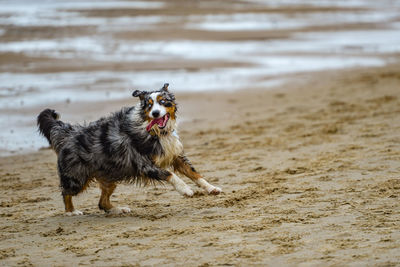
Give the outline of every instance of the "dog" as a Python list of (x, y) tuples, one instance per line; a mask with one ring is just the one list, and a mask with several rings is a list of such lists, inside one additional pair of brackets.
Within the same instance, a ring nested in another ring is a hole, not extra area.
[(131, 107), (125, 107), (109, 116), (84, 125), (72, 125), (59, 120), (59, 116), (54, 110), (45, 109), (38, 115), (37, 120), (39, 131), (48, 141), (51, 147), (57, 154), (57, 160), (58, 172), (65, 209), (67, 215), (82, 215), (81, 211), (75, 209), (71, 198), (84, 191), (92, 181), (98, 181), (101, 190), (101, 194), (98, 206), (100, 210), (114, 214), (129, 213), (130, 209), (126, 207), (115, 207), (110, 203), (110, 198), (118, 183), (123, 182), (143, 184), (162, 182), (168, 182), (183, 196), (191, 197), (194, 193), (190, 187), (173, 172), (185, 175), (210, 194), (216, 195), (220, 193), (221, 189), (208, 183), (195, 169), (185, 155), (181, 141), (177, 132), (177, 106), (174, 95), (168, 88), (167, 82), (161, 89), (154, 91), (143, 91), (135, 90), (131, 96), (140, 98), (140, 102)]

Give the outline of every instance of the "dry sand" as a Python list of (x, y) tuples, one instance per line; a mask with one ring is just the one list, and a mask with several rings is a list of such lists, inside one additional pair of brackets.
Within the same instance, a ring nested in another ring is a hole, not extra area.
[[(99, 190), (95, 185), (75, 200), (76, 207), (86, 213), (82, 216), (68, 217), (64, 215), (58, 183), (55, 154), (47, 148), (33, 154), (0, 158), (1, 193), (0, 198), (0, 265), (69, 266), (73, 265), (124, 266), (149, 265), (196, 266), (296, 265), (300, 266), (319, 265), (395, 266), (400, 264), (400, 206), (399, 202), (400, 182), (400, 65), (386, 67), (297, 75), (291, 83), (269, 91), (256, 88), (238, 92), (206, 94), (177, 94), (181, 118), (180, 133), (188, 156), (209, 181), (221, 187), (224, 192), (218, 196), (209, 196), (198, 190), (193, 198), (183, 198), (169, 186), (139, 188), (129, 185), (120, 185), (111, 199), (117, 204), (132, 207), (132, 214), (110, 217), (97, 209)], [(123, 103), (115, 102), (89, 107), (59, 107), (62, 113), (88, 114), (85, 118), (95, 119), (99, 110), (104, 113), (132, 103), (130, 99)]]

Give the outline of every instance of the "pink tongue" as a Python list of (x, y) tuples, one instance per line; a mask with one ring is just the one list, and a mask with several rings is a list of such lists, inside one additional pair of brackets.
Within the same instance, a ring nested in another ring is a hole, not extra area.
[(153, 125), (157, 123), (158, 125), (162, 127), (163, 126), (164, 118), (165, 117), (163, 117), (156, 119), (152, 120), (146, 128), (147, 131), (150, 131)]

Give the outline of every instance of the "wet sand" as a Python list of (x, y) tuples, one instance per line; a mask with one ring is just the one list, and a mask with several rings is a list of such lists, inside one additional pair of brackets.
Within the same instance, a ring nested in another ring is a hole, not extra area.
[[(180, 115), (184, 119), (180, 126), (180, 134), (189, 157), (206, 178), (224, 190), (220, 196), (208, 196), (198, 189), (193, 198), (183, 198), (169, 186), (138, 188), (131, 185), (120, 185), (111, 199), (115, 204), (132, 207), (132, 214), (110, 217), (97, 209), (99, 191), (95, 184), (75, 200), (77, 208), (84, 212), (83, 216), (68, 217), (63, 214), (63, 206), (58, 186), (55, 154), (47, 148), (33, 154), (0, 158), (1, 200), (0, 258), (2, 265), (56, 265), (137, 266), (141, 265), (200, 266), (287, 265), (306, 266), (319, 265), (394, 266), (400, 263), (400, 210), (399, 204), (400, 180), (400, 115), (399, 64), (385, 67), (298, 75), (293, 82), (270, 91), (256, 89), (229, 93), (179, 93)], [(107, 109), (113, 110), (122, 105), (132, 104), (132, 100), (108, 103)], [(86, 111), (93, 115), (104, 105), (100, 103)], [(78, 114), (80, 109), (68, 108)]]

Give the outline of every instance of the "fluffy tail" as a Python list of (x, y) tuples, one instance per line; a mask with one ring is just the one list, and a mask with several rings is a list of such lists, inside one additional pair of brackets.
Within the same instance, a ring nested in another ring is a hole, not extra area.
[(46, 137), (50, 145), (52, 145), (51, 138), (51, 132), (52, 128), (58, 124), (57, 121), (59, 117), (59, 114), (54, 111), (56, 110), (49, 109), (45, 109), (38, 115), (37, 119), (37, 123), (39, 130), (42, 135)]

